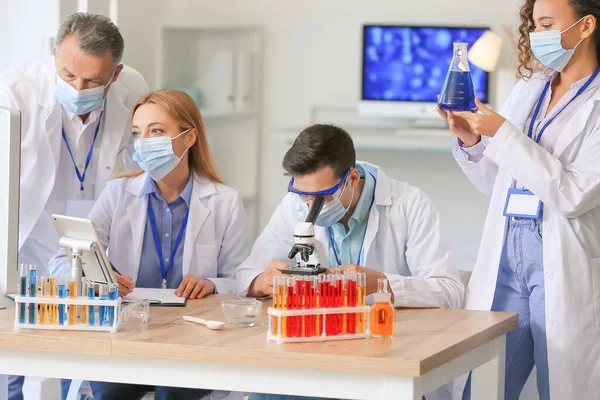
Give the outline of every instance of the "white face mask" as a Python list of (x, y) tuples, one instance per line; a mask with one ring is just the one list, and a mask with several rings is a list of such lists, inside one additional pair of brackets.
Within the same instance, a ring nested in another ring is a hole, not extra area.
[(352, 194), (351, 199), (347, 207), (344, 207), (340, 200), (344, 193), (345, 189), (348, 184), (348, 180), (347, 179), (341, 192), (339, 196), (335, 198), (331, 201), (324, 204), (319, 215), (315, 221), (315, 225), (327, 228), (333, 225), (341, 220), (346, 214), (349, 210), (353, 200), (354, 192), (354, 188), (352, 188)]
[(141, 168), (156, 181), (163, 179), (168, 174), (176, 167), (187, 152), (189, 148), (185, 150), (181, 157), (177, 156), (174, 152), (172, 146), (172, 141), (191, 130), (191, 128), (174, 137), (165, 136), (137, 139), (134, 144), (135, 150), (132, 158), (136, 161)]
[(104, 86), (88, 89), (78, 90), (65, 81), (57, 74), (56, 75), (55, 95), (61, 104), (68, 110), (74, 114), (79, 115), (83, 115), (88, 113), (101, 106), (104, 100), (104, 91), (110, 84), (114, 76), (114, 72), (108, 83)]
[(582, 21), (584, 17), (563, 31), (555, 30), (530, 33), (530, 46), (533, 53), (538, 60), (546, 67), (555, 71), (560, 72), (564, 69), (573, 56), (576, 49), (584, 39), (582, 38), (573, 49), (564, 49), (561, 43), (562, 34), (566, 32)]

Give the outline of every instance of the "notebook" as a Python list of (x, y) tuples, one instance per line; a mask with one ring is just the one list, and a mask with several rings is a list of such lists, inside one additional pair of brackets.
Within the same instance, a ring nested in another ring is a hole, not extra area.
[(123, 302), (133, 302), (148, 299), (151, 305), (174, 306), (185, 306), (186, 302), (186, 298), (176, 296), (174, 289), (139, 288), (138, 288), (135, 288), (130, 294), (123, 298)]

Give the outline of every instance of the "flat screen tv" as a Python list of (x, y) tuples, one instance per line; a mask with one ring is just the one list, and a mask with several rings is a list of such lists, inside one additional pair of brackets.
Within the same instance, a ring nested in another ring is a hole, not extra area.
[[(364, 114), (405, 117), (429, 118), (438, 116), (435, 110), (438, 95), (444, 82), (453, 53), (453, 42), (467, 42), (470, 48), (488, 28), (481, 27), (418, 26), (396, 25), (364, 25), (363, 30), (361, 99), (359, 103), (359, 111)], [(489, 95), (488, 84), (488, 73), (470, 64), (472, 78), (476, 94), (483, 103), (487, 103)]]

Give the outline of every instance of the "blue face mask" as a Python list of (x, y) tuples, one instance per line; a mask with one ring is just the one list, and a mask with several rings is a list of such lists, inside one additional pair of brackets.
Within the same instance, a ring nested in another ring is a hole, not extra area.
[(563, 31), (557, 30), (537, 32), (530, 32), (530, 43), (531, 49), (536, 58), (546, 67), (560, 73), (566, 66), (572, 57), (577, 47), (583, 40), (582, 38), (577, 45), (572, 49), (563, 49), (561, 42), (562, 34), (576, 25), (584, 19), (582, 18), (568, 28)]
[(86, 114), (101, 106), (104, 100), (104, 91), (109, 86), (112, 81), (112, 77), (106, 86), (82, 90), (77, 90), (57, 75), (56, 74), (55, 95), (62, 105), (71, 112), (77, 115), (81, 115)]
[(132, 159), (136, 161), (141, 168), (156, 181), (163, 179), (168, 174), (177, 166), (189, 149), (185, 150), (181, 157), (177, 156), (173, 151), (172, 145), (172, 141), (182, 135), (190, 131), (192, 128), (187, 130), (172, 138), (168, 136), (164, 136), (148, 138), (143, 138), (136, 140), (134, 144), (135, 150)]
[(340, 199), (342, 196), (348, 181), (347, 180), (339, 196), (335, 198), (331, 201), (324, 204), (319, 215), (315, 221), (315, 225), (327, 228), (332, 226), (341, 220), (349, 210), (353, 200), (354, 188), (352, 188), (352, 196), (347, 208), (343, 206)]

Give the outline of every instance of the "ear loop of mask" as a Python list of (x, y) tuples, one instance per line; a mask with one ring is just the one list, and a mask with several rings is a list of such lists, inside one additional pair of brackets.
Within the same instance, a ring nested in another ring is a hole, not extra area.
[(579, 20), (577, 21), (569, 27), (562, 31), (561, 30), (561, 34), (566, 32), (572, 28), (573, 27), (580, 23), (583, 19), (585, 19), (586, 16), (583, 17)]
[[(176, 136), (171, 138), (171, 140), (173, 140), (188, 132), (192, 130), (194, 128), (190, 128), (185, 131), (182, 132)], [(181, 156), (182, 157), (179, 157), (180, 160), (184, 157), (187, 152), (189, 151), (190, 147), (188, 147)]]
[[(347, 186), (348, 186), (348, 180), (350, 177), (350, 175), (348, 175), (348, 176), (345, 183), (341, 193), (340, 192), (340, 196), (338, 198), (341, 205), (341, 198), (343, 195)], [(352, 188), (352, 193), (350, 202), (348, 206), (347, 207), (342, 204), (342, 207), (344, 207), (344, 209), (349, 209), (352, 204), (353, 200), (354, 192), (354, 188)]]
[[(562, 31), (561, 30), (561, 35), (569, 30), (578, 24), (585, 19), (585, 16), (579, 20), (566, 29)], [(581, 38), (580, 40), (575, 46), (572, 50), (575, 51), (578, 46), (583, 42), (584, 38)]]

